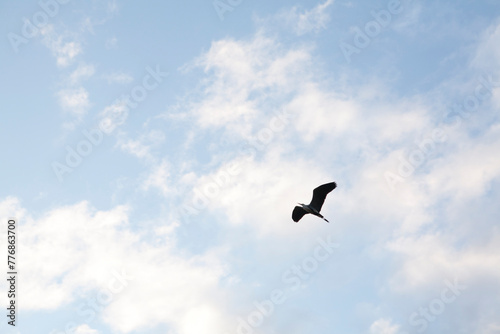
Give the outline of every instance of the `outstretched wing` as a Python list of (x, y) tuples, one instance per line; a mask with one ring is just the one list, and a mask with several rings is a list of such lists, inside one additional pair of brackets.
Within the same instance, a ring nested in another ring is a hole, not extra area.
[(321, 209), (325, 199), (328, 193), (329, 193), (334, 189), (336, 188), (336, 184), (335, 182), (331, 182), (331, 183), (324, 184), (318, 187), (313, 190), (313, 197), (311, 202), (309, 205), (313, 207), (319, 212)]
[(292, 213), (292, 217), (293, 221), (297, 222), (307, 213), (303, 208), (299, 206), (295, 206), (295, 207)]

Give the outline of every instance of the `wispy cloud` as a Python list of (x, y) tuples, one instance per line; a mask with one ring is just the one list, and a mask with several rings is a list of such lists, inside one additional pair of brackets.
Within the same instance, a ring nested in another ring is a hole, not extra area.
[(311, 10), (307, 10), (302, 13), (297, 13), (297, 9), (294, 7), (293, 13), (297, 21), (295, 29), (297, 34), (300, 35), (311, 32), (317, 32), (321, 30), (326, 28), (326, 25), (330, 19), (330, 18), (326, 11), (334, 2), (334, 0), (328, 0), (323, 3), (318, 5)]
[(69, 88), (59, 91), (57, 95), (61, 106), (64, 110), (69, 112), (80, 120), (86, 113), (90, 106), (89, 95), (86, 89), (82, 87), (76, 88)]
[(130, 75), (126, 73), (122, 72), (115, 72), (113, 73), (104, 74), (103, 76), (108, 83), (109, 84), (127, 84), (132, 82), (134, 78)]
[(169, 163), (164, 159), (160, 164), (153, 166), (152, 171), (148, 174), (146, 178), (142, 184), (142, 189), (146, 191), (152, 188), (159, 190), (162, 195), (165, 196), (172, 192), (170, 179), (170, 168)]
[(66, 75), (67, 79), (63, 79), (61, 84), (63, 87), (58, 91), (57, 96), (60, 107), (71, 117), (62, 125), (65, 129), (70, 131), (74, 129), (77, 124), (83, 120), (83, 118), (88, 112), (91, 106), (88, 90), (82, 86), (83, 81), (92, 77), (95, 73), (95, 69), (93, 65), (84, 63), (80, 63), (77, 68), (70, 73)]
[(116, 47), (118, 43), (118, 39), (116, 37), (112, 37), (108, 39), (107, 39), (105, 43), (106, 50), (107, 49), (112, 49)]
[(92, 15), (83, 17), (80, 23), (80, 30), (90, 32), (91, 34), (95, 34), (94, 28), (105, 24), (112, 19), (117, 15), (119, 11), (119, 7), (118, 3), (114, 0), (110, 1), (105, 1), (93, 4), (93, 9), (97, 12)]
[(117, 100), (110, 105), (104, 108), (99, 115), (101, 120), (100, 123), (106, 131), (106, 132), (110, 133), (114, 131), (117, 127), (124, 123), (128, 117), (128, 113), (129, 109), (126, 104), (126, 102), (121, 100)]
[(45, 46), (49, 49), (56, 58), (57, 65), (60, 67), (66, 67), (72, 63), (78, 55), (80, 55), (83, 51), (83, 49), (80, 42), (73, 37), (69, 33), (63, 34), (57, 33), (54, 26), (49, 24), (41, 29), (42, 41)]
[(370, 327), (370, 334), (397, 334), (399, 329), (399, 325), (393, 325), (390, 319), (388, 319), (382, 318), (375, 321)]
[(95, 72), (95, 68), (93, 65), (89, 64), (82, 63), (78, 65), (78, 66), (69, 76), (69, 81), (70, 85), (75, 85), (79, 84), (82, 80), (87, 79), (93, 76)]
[(149, 161), (153, 160), (153, 156), (150, 149), (157, 147), (164, 142), (165, 138), (165, 134), (159, 131), (155, 130), (151, 130), (151, 131), (141, 136), (135, 140), (131, 139), (127, 139), (119, 138), (118, 145), (122, 150), (133, 155), (142, 160), (143, 159)]
[(480, 70), (486, 70), (497, 69), (493, 72), (498, 76), (500, 72), (499, 66), (500, 64), (500, 25), (491, 25), (485, 32), (481, 37), (477, 49), (476, 53), (472, 61), (472, 66)]
[(283, 20), (287, 26), (291, 27), (295, 33), (299, 36), (309, 33), (317, 33), (320, 31), (325, 29), (330, 19), (330, 16), (327, 11), (334, 3), (334, 0), (326, 0), (326, 1), (317, 5), (311, 9), (305, 10), (296, 6), (284, 11), (272, 18), (272, 20)]

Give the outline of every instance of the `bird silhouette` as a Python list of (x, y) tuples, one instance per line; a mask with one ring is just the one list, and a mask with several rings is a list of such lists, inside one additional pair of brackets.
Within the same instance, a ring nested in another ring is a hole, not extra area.
[(320, 214), (321, 209), (328, 193), (330, 193), (337, 186), (335, 182), (332, 182), (319, 186), (313, 190), (313, 196), (311, 201), (308, 205), (300, 203), (297, 203), (301, 206), (295, 206), (295, 207), (292, 213), (292, 217), (293, 221), (298, 222), (304, 215), (309, 213), (319, 217), (323, 219), (327, 222), (330, 222)]

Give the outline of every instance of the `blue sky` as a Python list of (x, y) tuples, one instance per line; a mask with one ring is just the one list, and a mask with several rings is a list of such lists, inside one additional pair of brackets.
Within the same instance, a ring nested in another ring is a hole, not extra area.
[[(1, 2), (2, 48), (0, 146), (3, 158), (0, 186), (0, 217), (18, 219), (18, 318), (16, 328), (1, 320), (2, 333), (102, 334), (113, 333), (226, 334), (235, 333), (361, 333), (374, 334), (453, 333), (500, 334), (500, 266), (499, 198), (500, 151), (500, 5), (495, 1), (242, 1), (238, 0), (134, 3), (122, 1), (48, 1)], [(338, 187), (328, 196), (322, 211), (331, 223), (307, 215), (297, 224), (290, 219), (296, 202), (309, 202), (313, 187), (336, 180)], [(1, 305), (7, 305), (7, 283), (0, 281)], [(1, 249), (6, 249), (7, 227), (1, 228)]]

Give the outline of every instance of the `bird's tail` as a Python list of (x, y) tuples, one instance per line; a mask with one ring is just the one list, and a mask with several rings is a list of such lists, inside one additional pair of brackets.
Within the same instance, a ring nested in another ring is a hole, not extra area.
[(325, 218), (323, 217), (324, 220), (329, 223), (329, 221)]

